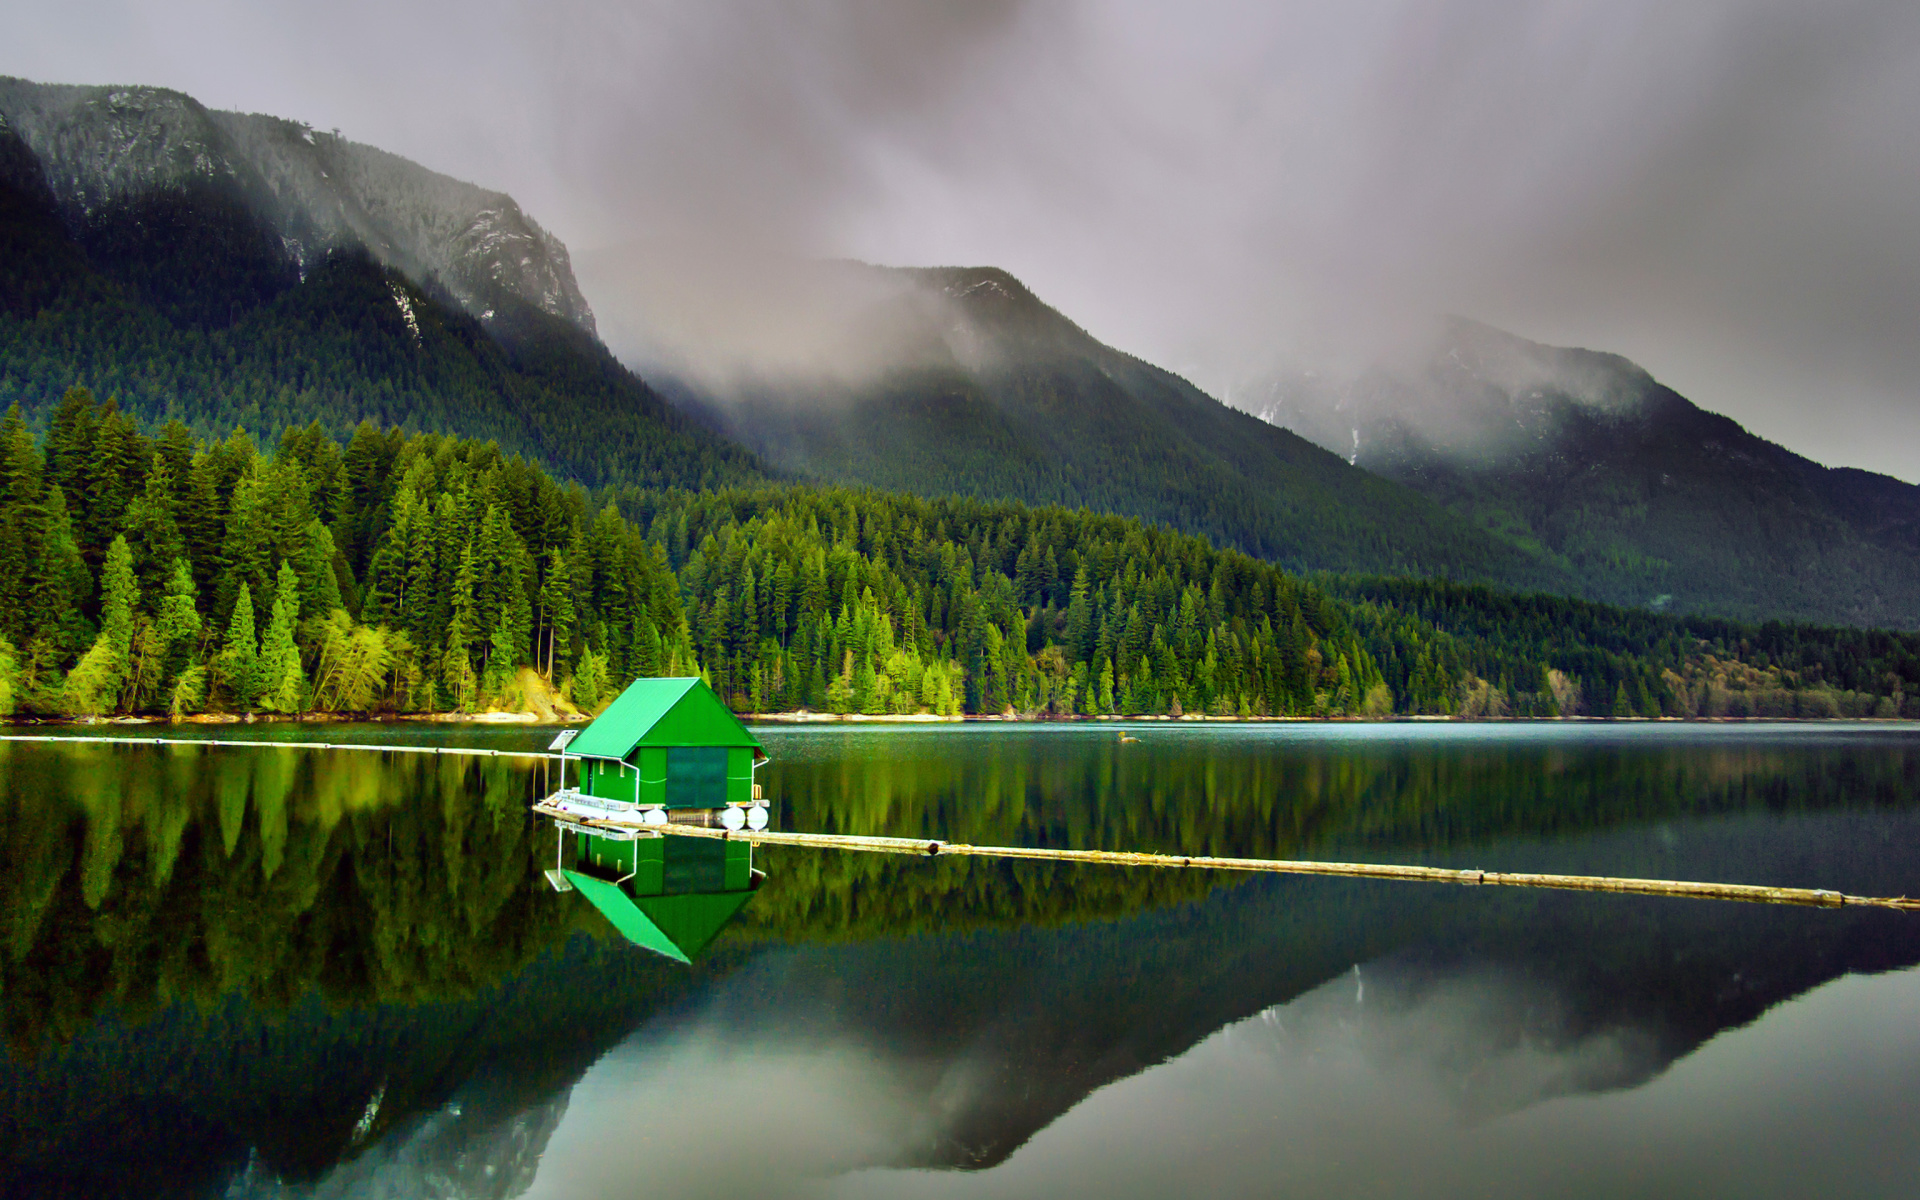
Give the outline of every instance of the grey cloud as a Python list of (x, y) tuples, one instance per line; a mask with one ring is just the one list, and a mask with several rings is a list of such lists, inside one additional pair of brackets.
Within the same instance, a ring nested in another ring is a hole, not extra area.
[(1694, 399), (1817, 458), (1918, 477), (1920, 339), (1912, 336), (1920, 279), (1920, 8), (1889, 2), (1506, 2), (939, 4), (619, 4), (608, 2), (299, 6), (125, 3), (22, 7), (0, 71), (73, 82), (136, 81), (179, 87), (215, 107), (275, 112), (403, 153), (433, 168), (510, 192), (589, 264), (589, 295), (605, 327), (651, 329), (711, 254), (846, 257), (904, 265), (995, 264), (1009, 269), (1093, 333), (1224, 394), (1283, 364), (1360, 362), (1406, 341), (1437, 313), (1461, 312), (1534, 339), (1624, 352)]

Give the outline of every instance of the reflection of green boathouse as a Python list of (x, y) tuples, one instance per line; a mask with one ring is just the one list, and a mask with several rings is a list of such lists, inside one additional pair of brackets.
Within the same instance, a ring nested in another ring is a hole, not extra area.
[[(700, 953), (751, 896), (762, 875), (753, 870), (749, 843), (664, 835), (657, 828), (668, 823), (764, 828), (767, 810), (752, 779), (755, 768), (766, 760), (765, 750), (700, 678), (638, 679), (577, 736), (556, 738), (565, 766), (575, 767), (575, 782), (549, 797), (543, 807), (554, 814), (562, 836), (554, 883), (581, 891), (629, 941), (685, 963)], [(595, 821), (621, 821), (620, 827), (596, 826)]]

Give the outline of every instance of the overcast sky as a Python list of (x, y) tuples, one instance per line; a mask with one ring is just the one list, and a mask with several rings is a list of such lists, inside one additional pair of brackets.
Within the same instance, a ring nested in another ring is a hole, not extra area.
[(161, 83), (215, 106), (294, 117), (510, 193), (584, 258), (622, 244), (758, 246), (904, 265), (991, 264), (1006, 267), (1101, 339), (1184, 373), (1219, 396), (1277, 364), (1362, 357), (1436, 312), (1470, 315), (1533, 338), (1625, 352), (1693, 399), (1821, 461), (1920, 477), (1920, 4), (1619, 0), (1555, 3), (987, 3), (648, 3), (638, 0), (272, 3), (0, 0), (0, 71), (51, 82)]

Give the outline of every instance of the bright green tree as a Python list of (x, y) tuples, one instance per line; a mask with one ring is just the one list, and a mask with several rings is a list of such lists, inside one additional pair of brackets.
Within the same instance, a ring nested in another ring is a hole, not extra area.
[(291, 565), (283, 561), (277, 574), (275, 599), (270, 614), (268, 628), (261, 642), (257, 669), (260, 683), (259, 706), (269, 711), (288, 714), (302, 711), (306, 703), (306, 681), (301, 665), (301, 655), (294, 638), (294, 629), (300, 614), (300, 578)]
[(93, 644), (66, 679), (63, 702), (68, 711), (79, 714), (95, 714), (117, 706), (121, 688), (128, 678), (139, 593), (134, 571), (132, 554), (123, 535), (115, 537), (109, 547), (103, 571), (103, 595), (101, 628)]
[(234, 604), (222, 650), (217, 663), (221, 682), (233, 708), (240, 711), (251, 711), (260, 690), (259, 656), (254, 608), (250, 586), (242, 582)]

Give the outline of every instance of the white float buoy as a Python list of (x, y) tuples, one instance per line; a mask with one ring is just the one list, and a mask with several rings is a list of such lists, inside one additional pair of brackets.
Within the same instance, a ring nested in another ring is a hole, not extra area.
[(720, 820), (722, 827), (730, 831), (737, 831), (745, 827), (747, 820), (745, 812), (739, 807), (729, 806), (721, 811)]
[(763, 830), (767, 827), (769, 819), (768, 808), (763, 804), (757, 804), (747, 810), (746, 821), (748, 828), (755, 831)]

